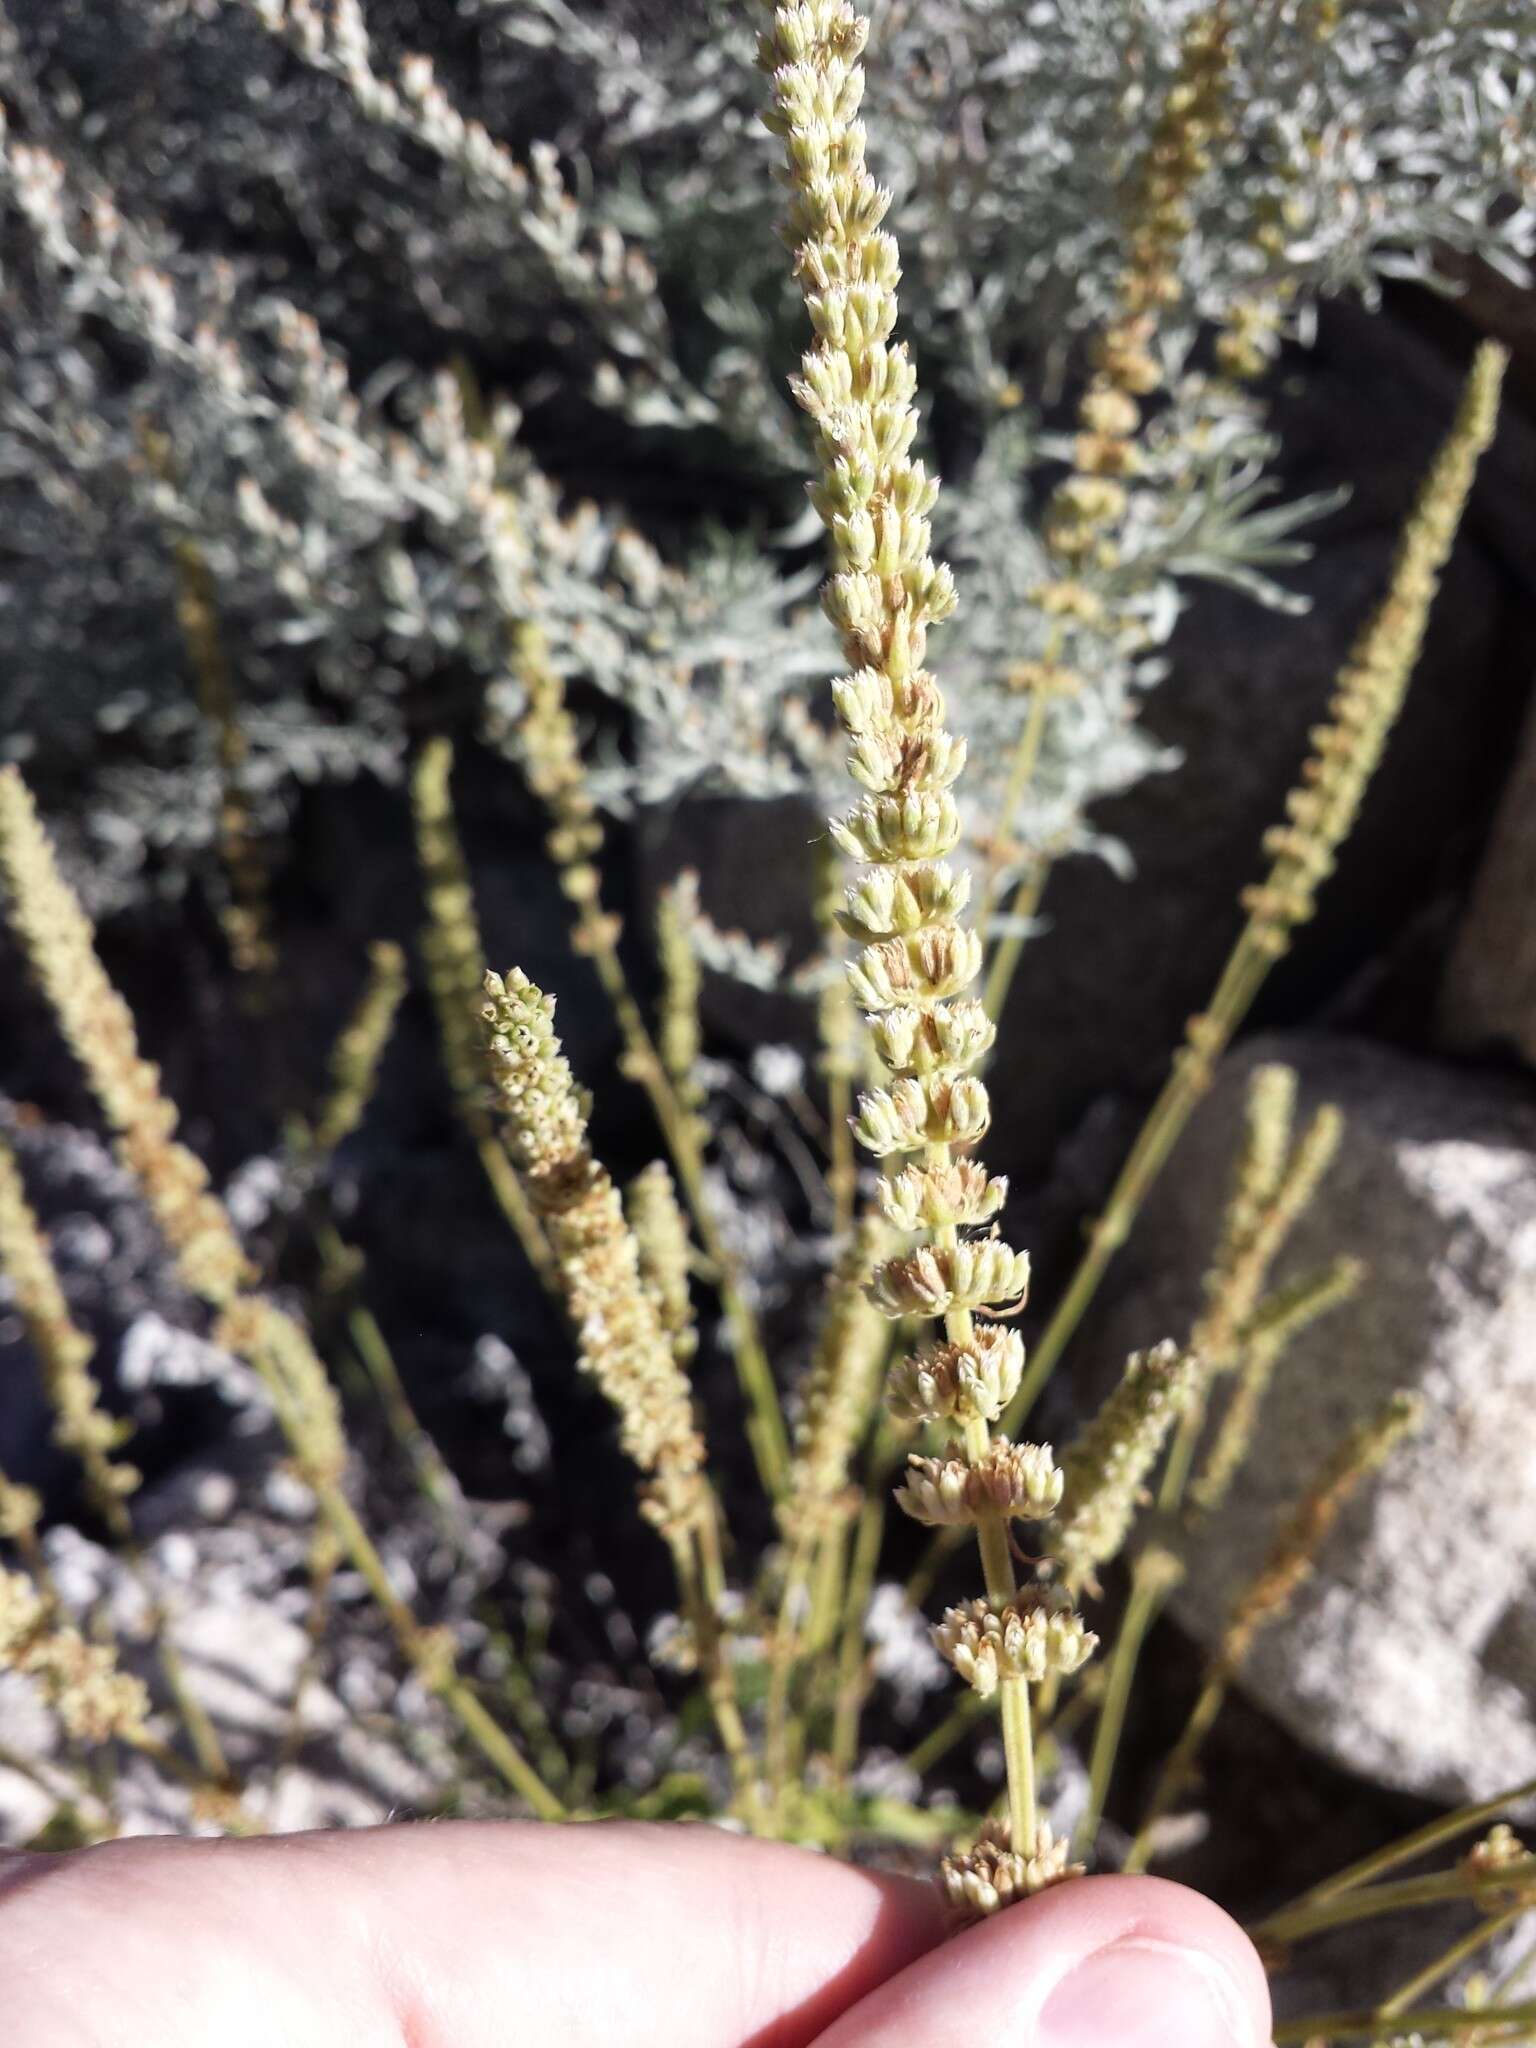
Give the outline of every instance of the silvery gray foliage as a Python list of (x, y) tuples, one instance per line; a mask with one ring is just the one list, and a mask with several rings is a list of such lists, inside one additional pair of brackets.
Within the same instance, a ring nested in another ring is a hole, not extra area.
[[(0, 397), (0, 493), (12, 538), (7, 732), (41, 781), (87, 786), (82, 833), (98, 910), (139, 888), (146, 862), (174, 881), (213, 832), (220, 783), (175, 623), (169, 539), (193, 538), (212, 572), (250, 750), (243, 776), (259, 825), (278, 827), (294, 780), (397, 771), (409, 724), (475, 715), (515, 754), (521, 698), (506, 665), (506, 618), (538, 615), (559, 665), (623, 707), (626, 739), (597, 750), (597, 787), (614, 809), (661, 805), (694, 788), (841, 796), (837, 753), (807, 706), (833, 662), (794, 508), (804, 446), (780, 377), (800, 342), (769, 226), (778, 204), (755, 123), (760, 90), (738, 12), (717, 0), (588, 8), (569, 0), (470, 0), (452, 14), (408, 0), (26, 0), (0, 11), (0, 85), (10, 120), (0, 170), (8, 371)], [(1131, 504), (1116, 574), (1139, 636), (1096, 646), (1089, 686), (1054, 710), (1019, 840), (1098, 851), (1089, 808), (1167, 760), (1134, 720), (1185, 592), (1202, 576), (1237, 582), (1268, 603), (1304, 508), (1264, 501), (1272, 447), (1256, 409), (1200, 374), (1196, 323), (1279, 286), (1299, 330), (1314, 293), (1427, 271), (1437, 242), (1516, 267), (1531, 246), (1531, 67), (1516, 5), (1356, 4), (1319, 35), (1328, 0), (1238, 10), (1231, 136), (1199, 191), (1180, 266), (1184, 303), (1162, 334), (1172, 396)], [(1044, 644), (1034, 593), (1047, 567), (1029, 510), (1031, 470), (1063, 452), (1016, 406), (1015, 372), (1104, 315), (1120, 264), (1121, 192), (1176, 59), (1191, 2), (887, 0), (869, 118), (902, 229), (909, 331), (954, 443), (980, 451), (952, 467), (940, 544), (953, 556), (967, 603), (944, 640), (944, 681), (973, 747), (972, 812), (993, 817), (1023, 712), (1006, 674)], [(602, 419), (604, 470), (621, 491), (666, 461), (749, 512), (743, 533), (671, 516), (663, 555), (621, 506), (574, 499), (560, 475)], [(514, 396), (481, 421), (445, 364), (460, 350)], [(169, 437), (165, 470), (145, 459), (144, 424)]]

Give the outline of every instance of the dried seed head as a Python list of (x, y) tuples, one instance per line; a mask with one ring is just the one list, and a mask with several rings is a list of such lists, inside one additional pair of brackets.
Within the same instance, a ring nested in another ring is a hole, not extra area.
[(1028, 1856), (1011, 1850), (1006, 1822), (988, 1821), (974, 1849), (944, 1858), (936, 1880), (953, 1924), (967, 1926), (1069, 1878), (1083, 1874), (1084, 1866), (1071, 1862), (1068, 1840), (1055, 1836), (1048, 1822), (1041, 1821)]
[(994, 1325), (977, 1328), (965, 1344), (942, 1342), (905, 1357), (893, 1367), (887, 1383), (887, 1405), (895, 1419), (910, 1423), (996, 1421), (1010, 1402), (1022, 1376), (1025, 1349), (1019, 1333)]
[(884, 1214), (895, 1228), (905, 1231), (979, 1225), (993, 1219), (1006, 1204), (1008, 1185), (1006, 1178), (990, 1176), (980, 1164), (969, 1160), (951, 1160), (935, 1165), (909, 1165), (879, 1183), (879, 1198)]
[(940, 1317), (953, 1308), (975, 1308), (1004, 1304), (1017, 1309), (1027, 1295), (1030, 1267), (1027, 1253), (1016, 1251), (995, 1238), (944, 1247), (924, 1246), (882, 1264), (870, 1283), (870, 1297), (885, 1315), (895, 1319), (911, 1316)]
[(1066, 1596), (1043, 1588), (1031, 1595), (1020, 1595), (1000, 1612), (981, 1599), (947, 1610), (942, 1622), (930, 1632), (936, 1648), (983, 1700), (992, 1696), (1003, 1678), (1016, 1678), (1031, 1684), (1041, 1683), (1051, 1673), (1070, 1677), (1084, 1665), (1097, 1646), (1098, 1637), (1088, 1631)]
[(965, 1526), (988, 1514), (1027, 1520), (1044, 1520), (1052, 1514), (1062, 1498), (1062, 1476), (1049, 1445), (1013, 1444), (1001, 1436), (991, 1439), (984, 1456), (973, 1465), (956, 1456), (937, 1458), (909, 1455), (905, 1483), (896, 1492), (897, 1503), (914, 1519), (931, 1526)]

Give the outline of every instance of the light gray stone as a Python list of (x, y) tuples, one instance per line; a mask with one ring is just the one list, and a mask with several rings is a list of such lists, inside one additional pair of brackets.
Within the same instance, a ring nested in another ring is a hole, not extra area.
[(1360, 1295), (1306, 1332), (1280, 1367), (1253, 1457), (1227, 1505), (1197, 1540), (1177, 1615), (1204, 1644), (1213, 1641), (1232, 1600), (1264, 1558), (1277, 1522), (1347, 1431), (1402, 1386), (1423, 1396), (1425, 1427), (1350, 1505), (1288, 1618), (1261, 1637), (1242, 1682), (1293, 1734), (1339, 1764), (1386, 1785), (1449, 1801), (1489, 1796), (1536, 1772), (1536, 1100), (1520, 1084), (1409, 1058), (1363, 1041), (1301, 1033), (1255, 1040), (1228, 1064), (1165, 1175), (1130, 1251), (1115, 1303), (1090, 1334), (1097, 1358), (1188, 1328), (1227, 1188), (1248, 1071), (1262, 1059), (1283, 1059), (1299, 1072), (1301, 1115), (1327, 1100), (1340, 1104), (1348, 1123), (1339, 1159), (1293, 1241), (1280, 1273), (1298, 1273), (1344, 1251), (1364, 1257), (1370, 1274)]

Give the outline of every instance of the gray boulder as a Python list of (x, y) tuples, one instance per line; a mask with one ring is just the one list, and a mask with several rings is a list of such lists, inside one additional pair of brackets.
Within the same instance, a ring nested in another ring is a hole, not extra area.
[(1277, 1523), (1345, 1433), (1398, 1387), (1415, 1388), (1425, 1403), (1425, 1426), (1348, 1508), (1289, 1616), (1259, 1639), (1243, 1684), (1293, 1734), (1338, 1764), (1391, 1787), (1453, 1801), (1488, 1796), (1536, 1773), (1536, 1099), (1520, 1084), (1409, 1058), (1362, 1041), (1300, 1032), (1255, 1040), (1227, 1065), (1162, 1181), (1127, 1254), (1114, 1304), (1089, 1334), (1084, 1354), (1104, 1359), (1189, 1326), (1226, 1193), (1247, 1075), (1259, 1060), (1283, 1059), (1299, 1072), (1301, 1112), (1336, 1101), (1348, 1120), (1341, 1156), (1289, 1247), (1282, 1278), (1348, 1250), (1366, 1259), (1370, 1274), (1359, 1296), (1305, 1333), (1280, 1367), (1252, 1460), (1226, 1506), (1200, 1533), (1176, 1613), (1206, 1646), (1265, 1555)]

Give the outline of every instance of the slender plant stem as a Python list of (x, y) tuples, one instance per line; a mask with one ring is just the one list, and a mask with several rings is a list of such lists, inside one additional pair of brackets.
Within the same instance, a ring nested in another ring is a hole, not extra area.
[(806, 1643), (807, 1655), (819, 1655), (835, 1639), (842, 1610), (847, 1559), (848, 1520), (846, 1512), (840, 1512), (836, 1523), (823, 1537), (820, 1544), (814, 1578), (810, 1623)]
[(732, 1772), (738, 1804), (757, 1832), (762, 1830), (764, 1818), (757, 1790), (755, 1765), (736, 1694), (735, 1681), (709, 1586), (724, 1575), (717, 1556), (718, 1524), (712, 1511), (694, 1538), (679, 1535), (668, 1539), (684, 1609), (691, 1627), (705, 1695)]
[(1133, 1567), (1131, 1590), (1107, 1668), (1090, 1761), (1090, 1782), (1087, 1806), (1080, 1824), (1079, 1841), (1090, 1847), (1097, 1835), (1114, 1772), (1141, 1650), (1166, 1598), (1164, 1585)]
[(1529, 2028), (1536, 2024), (1536, 2000), (1473, 2011), (1463, 2007), (1420, 2008), (1385, 2017), (1374, 2009), (1346, 2010), (1312, 2015), (1279, 2024), (1272, 2035), (1277, 2048), (1316, 2041), (1334, 2044), (1347, 2040), (1369, 2043), (1420, 2034), (1433, 2037), (1472, 2037), (1509, 2042), (1513, 2037), (1483, 2031), (1506, 2027)]
[[(1000, 1018), (1026, 943), (1026, 933), (1016, 929), (1005, 934), (998, 942), (984, 985), (983, 1002), (988, 1015), (996, 1021)], [(1008, 918), (1022, 925), (1037, 913), (1054, 864), (1048, 855), (1042, 853), (1033, 857), (1020, 879), (1008, 908)]]
[(1252, 919), (1233, 949), (1204, 1019), (1199, 1050), (1187, 1046), (1180, 1053), (1133, 1146), (1103, 1210), (1090, 1232), (1088, 1247), (1046, 1329), (1033, 1348), (1028, 1366), (1003, 1426), (1013, 1434), (1034, 1405), (1093, 1298), (1107, 1268), (1132, 1227), (1149, 1192), (1186, 1127), (1193, 1110), (1210, 1087), (1216, 1063), (1248, 1011), (1271, 965), (1261, 947), (1258, 920)]
[[(1016, 1854), (1033, 1855), (1037, 1829), (1037, 1798), (1028, 1682), (1015, 1674), (1003, 1675), (999, 1687), (999, 1711), (1006, 1766), (1010, 1840)], [(1003, 1611), (1015, 1597), (1016, 1585), (1006, 1523), (1001, 1515), (990, 1511), (979, 1516), (976, 1524), (987, 1598), (994, 1610)], [(991, 1438), (986, 1422), (975, 1417), (965, 1424), (965, 1446), (973, 1465), (985, 1457)]]
[(626, 976), (610, 923), (595, 906), (581, 928), (588, 933), (585, 945), (613, 1009), (625, 1047), (626, 1068), (647, 1092), (713, 1275), (729, 1331), (738, 1379), (749, 1408), (747, 1433), (762, 1482), (771, 1499), (781, 1498), (787, 1488), (790, 1462), (789, 1442), (778, 1391), (756, 1321), (742, 1291), (734, 1260), (720, 1234), (708, 1195), (695, 1120), (678, 1100)]
[(491, 1192), (541, 1283), (556, 1300), (561, 1301), (558, 1266), (541, 1223), (499, 1138), (490, 1131), (476, 1137), (477, 1152)]
[(458, 1484), (409, 1399), (391, 1350), (371, 1310), (358, 1303), (348, 1311), (347, 1332), (366, 1372), (388, 1426), (407, 1461), (418, 1486), (455, 1538), (463, 1536), (463, 1501)]
[(830, 1065), (827, 1076), (830, 1160), (827, 1181), (833, 1204), (833, 1227), (838, 1240), (844, 1240), (853, 1227), (857, 1196), (857, 1163), (852, 1121), (854, 1088), (852, 1075), (841, 1065)]
[(1251, 1926), (1248, 1931), (1256, 1940), (1283, 1946), (1319, 1932), (1408, 1909), (1462, 1899), (1474, 1902), (1486, 1894), (1517, 1890), (1536, 1882), (1536, 1855), (1494, 1870), (1475, 1872), (1459, 1869), (1365, 1887), (1323, 1901), (1286, 1908)]
[(1379, 2011), (1385, 2017), (1397, 2017), (1438, 1986), (1464, 1963), (1476, 1956), (1502, 1933), (1517, 1923), (1533, 1910), (1530, 1902), (1522, 1900), (1501, 1913), (1485, 1920), (1423, 1967), (1380, 2004)]
[(1017, 817), (1036, 772), (1047, 719), (1049, 696), (1045, 690), (1032, 691), (1028, 711), (1016, 745), (1008, 781), (990, 835), (998, 854), (990, 866), (976, 926), (986, 942), (1002, 895), (1000, 883)]
[(1503, 1816), (1508, 1809), (1536, 1796), (1536, 1777), (1486, 1800), (1466, 1805), (1438, 1818), (1359, 1861), (1307, 1891), (1288, 1908), (1288, 1912), (1323, 1903), (1377, 1880), (1391, 1871)]
[(918, 1777), (922, 1778), (990, 1712), (991, 1703), (983, 1700), (972, 1690), (967, 1690), (944, 1718), (907, 1753), (903, 1760), (904, 1767)]
[(327, 1482), (316, 1489), (319, 1505), (345, 1551), (369, 1587), (407, 1659), (431, 1684), (478, 1748), (509, 1785), (541, 1819), (564, 1819), (565, 1809), (504, 1730), (499, 1727), (448, 1659), (446, 1673), (440, 1668), (441, 1650), (433, 1645), (391, 1583), (382, 1559), (363, 1524), (337, 1484)]
[(1200, 1747), (1219, 1714), (1229, 1687), (1231, 1674), (1225, 1664), (1219, 1662), (1210, 1667), (1177, 1743), (1164, 1763), (1140, 1828), (1121, 1867), (1128, 1873), (1144, 1872), (1153, 1854), (1153, 1837), (1157, 1825), (1169, 1810), (1193, 1770)]
[[(211, 1718), (196, 1696), (187, 1677), (184, 1662), (169, 1632), (169, 1616), (163, 1604), (151, 1597), (156, 1656), (174, 1708), (192, 1746), (199, 1767), (211, 1784), (231, 1794), (237, 1784)], [(142, 1575), (141, 1561), (130, 1552), (130, 1564)]]
[[(421, 1493), (428, 1500), (449, 1537), (462, 1546), (465, 1531), (463, 1500), (457, 1481), (412, 1404), (387, 1339), (373, 1312), (362, 1301), (350, 1300), (345, 1309), (346, 1331), (388, 1427)], [(347, 1245), (329, 1218), (321, 1214), (314, 1222), (314, 1238), (322, 1263), (321, 1288), (351, 1290), (361, 1269), (361, 1255)]]
[(841, 1780), (852, 1771), (858, 1752), (859, 1729), (868, 1683), (864, 1628), (884, 1538), (886, 1507), (885, 1479), (895, 1456), (890, 1432), (881, 1430), (871, 1448), (867, 1480), (855, 1532), (840, 1646), (832, 1751), (834, 1769)]
[(792, 1543), (772, 1635), (769, 1657), (769, 1682), (765, 1718), (764, 1752), (770, 1803), (778, 1812), (785, 1796), (789, 1745), (789, 1708), (792, 1683), (804, 1635), (802, 1623), (811, 1595), (811, 1577), (816, 1554), (816, 1536), (807, 1532)]
[(1159, 1512), (1167, 1517), (1177, 1515), (1182, 1508), (1208, 1412), (1208, 1386), (1197, 1382), (1178, 1421), (1158, 1492), (1157, 1503)]

